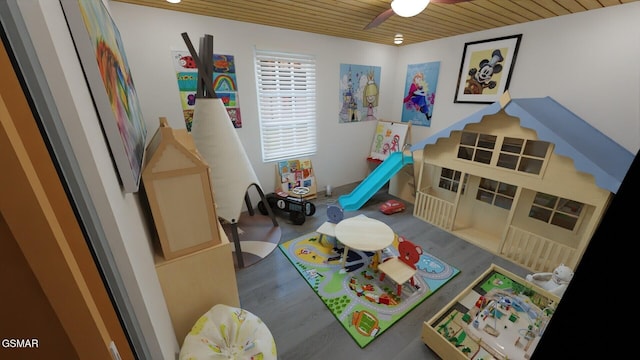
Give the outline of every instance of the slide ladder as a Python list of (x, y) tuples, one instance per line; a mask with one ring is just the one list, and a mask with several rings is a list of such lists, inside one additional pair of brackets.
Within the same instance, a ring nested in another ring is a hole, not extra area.
[(399, 171), (406, 165), (413, 163), (413, 157), (411, 152), (406, 156), (403, 151), (392, 153), (377, 167), (350, 193), (345, 195), (340, 196), (338, 200), (344, 211), (353, 211), (359, 209)]

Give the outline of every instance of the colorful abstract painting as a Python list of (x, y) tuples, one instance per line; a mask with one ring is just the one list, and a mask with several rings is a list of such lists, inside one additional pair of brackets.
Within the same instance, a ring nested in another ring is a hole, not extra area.
[[(214, 90), (218, 98), (221, 98), (235, 128), (242, 128), (242, 123), (239, 103), (234, 56), (232, 55), (224, 55), (214, 54), (213, 65), (214, 65), (213, 76), (213, 84)], [(182, 51), (173, 51), (172, 55), (175, 68), (185, 122), (188, 131), (190, 131), (193, 118), (193, 113), (195, 105), (198, 80), (198, 72), (196, 64), (188, 50)]]
[(126, 57), (121, 36), (114, 22), (102, 1), (88, 0), (69, 0), (61, 2), (85, 76), (103, 128), (114, 161), (125, 192), (138, 192), (146, 142), (147, 131), (138, 100), (136, 91)]
[(407, 69), (405, 90), (403, 98), (403, 108), (401, 121), (420, 126), (430, 126), (434, 107), (440, 62), (430, 62), (419, 64), (410, 64)]

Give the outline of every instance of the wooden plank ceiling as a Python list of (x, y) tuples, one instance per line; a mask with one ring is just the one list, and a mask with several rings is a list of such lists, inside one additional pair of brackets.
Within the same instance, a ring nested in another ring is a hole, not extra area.
[(183, 0), (178, 4), (172, 4), (162, 0), (111, 0), (126, 3), (152, 7), (295, 30), (389, 45), (393, 45), (393, 39), (396, 33), (403, 33), (405, 45), (511, 25), (603, 8), (636, 1), (632, 0), (481, 0), (465, 1), (453, 4), (431, 2), (421, 14), (411, 18), (404, 18), (394, 15), (377, 27), (367, 30), (363, 30), (377, 15), (390, 8), (390, 0), (200, 0)]

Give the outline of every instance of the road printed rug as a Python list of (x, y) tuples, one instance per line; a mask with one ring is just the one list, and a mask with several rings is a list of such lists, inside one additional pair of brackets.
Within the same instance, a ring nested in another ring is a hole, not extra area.
[[(396, 285), (388, 276), (382, 282), (378, 272), (374, 272), (369, 265), (374, 253), (349, 250), (344, 269), (341, 262), (344, 248), (336, 243), (336, 239), (313, 232), (278, 245), (280, 249), (336, 318), (361, 348), (365, 347), (458, 274), (459, 270), (430, 254), (423, 252), (417, 265), (418, 270), (414, 279), (415, 287), (408, 282), (403, 285), (400, 298), (396, 294)], [(394, 243), (383, 251), (382, 259), (397, 255), (398, 234)]]

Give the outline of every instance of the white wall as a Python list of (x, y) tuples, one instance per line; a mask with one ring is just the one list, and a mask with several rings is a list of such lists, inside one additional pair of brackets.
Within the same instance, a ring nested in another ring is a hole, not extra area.
[(635, 154), (640, 147), (640, 121), (638, 101), (640, 97), (640, 68), (636, 61), (640, 52), (640, 25), (634, 20), (640, 13), (640, 4), (634, 3), (528, 23), (401, 47), (373, 44), (226, 20), (144, 7), (111, 1), (111, 10), (121, 32), (145, 117), (150, 129), (156, 129), (159, 116), (168, 116), (172, 126), (184, 126), (170, 50), (187, 50), (180, 33), (187, 32), (195, 46), (202, 35), (214, 35), (214, 52), (235, 55), (243, 128), (237, 131), (265, 191), (272, 191), (275, 185), (274, 164), (261, 162), (256, 90), (253, 61), (253, 48), (312, 54), (318, 58), (318, 153), (312, 159), (321, 190), (328, 183), (337, 186), (361, 180), (369, 169), (364, 160), (369, 152), (374, 129), (373, 122), (339, 124), (337, 118), (339, 106), (339, 67), (341, 63), (382, 66), (378, 117), (389, 120), (400, 120), (407, 64), (441, 61), (437, 92), (431, 127), (412, 126), (411, 139), (416, 142), (482, 108), (484, 104), (454, 104), (453, 100), (464, 43), (468, 42), (521, 33), (523, 37), (511, 81), (510, 92), (513, 98), (551, 96)]
[[(640, 149), (640, 44), (640, 2), (636, 2), (592, 11), (537, 21), (423, 43), (401, 47), (395, 70), (397, 75), (392, 89), (402, 89), (407, 64), (440, 60), (441, 64), (431, 128), (412, 126), (413, 139), (420, 140), (481, 109), (485, 105), (453, 103), (463, 48), (466, 42), (476, 41), (517, 34), (523, 34), (509, 89), (512, 98), (529, 98), (550, 96), (634, 154)], [(393, 93), (392, 105), (401, 103), (402, 94), (397, 91)], [(399, 106), (394, 105), (393, 116), (399, 118), (401, 111)]]
[[(312, 158), (321, 190), (327, 182), (335, 186), (362, 180), (368, 170), (365, 159), (369, 151), (375, 123), (338, 124), (339, 97), (338, 76), (340, 63), (382, 66), (378, 117), (391, 120), (400, 120), (407, 64), (441, 61), (436, 100), (431, 128), (412, 126), (412, 139), (417, 141), (480, 109), (483, 105), (452, 103), (464, 42), (522, 33), (523, 38), (511, 83), (512, 97), (551, 96), (635, 154), (640, 147), (640, 70), (637, 60), (640, 56), (640, 2), (572, 15), (402, 47), (386, 46), (143, 7), (117, 2), (108, 2), (113, 17), (120, 30), (145, 119), (152, 135), (161, 116), (167, 117), (173, 127), (184, 126), (170, 51), (186, 48), (180, 34), (187, 31), (195, 45), (203, 34), (214, 35), (214, 52), (235, 54), (243, 127), (237, 131), (265, 191), (274, 188), (274, 165), (261, 162), (253, 64), (253, 46), (263, 49), (316, 54), (318, 66), (318, 155)], [(172, 359), (178, 350), (153, 265), (150, 234), (138, 195), (122, 193), (80, 69), (59, 3), (48, 0), (21, 1), (21, 8), (81, 167), (125, 283), (154, 358)]]
[[(390, 99), (398, 54), (396, 47), (354, 41), (282, 29), (115, 2), (110, 2), (110, 8), (120, 30), (145, 119), (151, 132), (156, 131), (159, 116), (166, 116), (172, 127), (185, 127), (171, 51), (188, 49), (180, 34), (186, 32), (197, 49), (199, 38), (207, 34), (214, 36), (214, 53), (235, 55), (242, 126), (237, 132), (265, 192), (275, 191), (275, 162), (263, 163), (261, 159), (260, 139), (253, 55), (254, 48), (316, 55), (317, 65), (318, 93), (317, 101), (318, 127), (318, 155), (311, 157), (320, 190), (328, 183), (335, 186), (360, 181), (368, 170), (366, 159), (369, 153), (376, 122), (367, 122), (343, 124), (338, 124), (339, 100), (339, 69), (341, 63), (381, 66), (381, 99)], [(384, 105), (379, 107), (378, 117), (391, 119), (393, 107)]]

